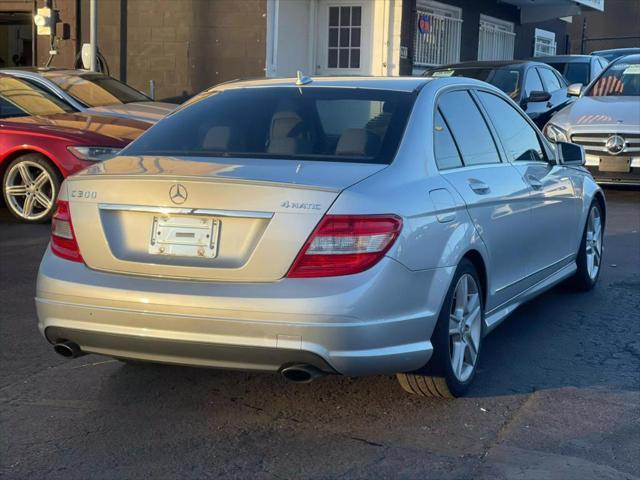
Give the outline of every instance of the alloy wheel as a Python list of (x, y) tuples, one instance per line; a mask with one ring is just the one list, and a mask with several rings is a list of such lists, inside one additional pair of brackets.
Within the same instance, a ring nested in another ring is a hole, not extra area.
[(459, 381), (464, 382), (469, 379), (473, 372), (477, 361), (482, 329), (482, 317), (481, 302), (478, 285), (473, 276), (469, 274), (463, 274), (457, 283), (451, 305), (449, 325), (449, 352), (452, 369), (454, 374)]
[(7, 174), (4, 188), (9, 207), (20, 217), (30, 221), (38, 220), (46, 216), (54, 206), (55, 188), (50, 173), (42, 166), (35, 162), (25, 160), (14, 165)]
[(593, 281), (597, 276), (600, 268), (602, 255), (602, 225), (600, 212), (598, 208), (593, 206), (590, 212), (587, 226), (586, 237), (586, 251), (587, 271), (590, 277)]

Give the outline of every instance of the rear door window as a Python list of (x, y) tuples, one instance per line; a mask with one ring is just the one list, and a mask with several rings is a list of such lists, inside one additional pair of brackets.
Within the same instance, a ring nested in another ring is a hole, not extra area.
[(503, 99), (490, 93), (479, 91), (478, 96), (486, 110), (490, 120), (493, 124), (507, 155), (507, 159), (512, 162), (517, 161), (547, 161), (539, 138), (534, 128), (524, 119), (520, 113)]
[(462, 166), (462, 160), (448, 126), (444, 120), (439, 110), (437, 110), (434, 120), (434, 151), (436, 163), (439, 169), (443, 170), (460, 167)]
[(463, 161), (466, 166), (497, 163), (501, 161), (491, 133), (475, 102), (467, 91), (460, 90), (443, 94), (440, 98), (438, 104), (442, 116), (450, 128), (453, 137), (460, 151)]

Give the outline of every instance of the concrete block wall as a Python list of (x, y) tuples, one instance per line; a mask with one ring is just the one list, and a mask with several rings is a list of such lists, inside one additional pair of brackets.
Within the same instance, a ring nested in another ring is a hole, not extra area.
[[(99, 0), (99, 48), (109, 64), (111, 74), (116, 77), (124, 76), (129, 84), (145, 92), (149, 91), (149, 80), (156, 81), (156, 99), (170, 99), (187, 97), (217, 83), (240, 77), (255, 76), (264, 76), (266, 45), (266, 0)], [(82, 42), (89, 41), (89, 9), (88, 0), (81, 0), (82, 28)], [(126, 59), (126, 69), (122, 68), (120, 59)]]

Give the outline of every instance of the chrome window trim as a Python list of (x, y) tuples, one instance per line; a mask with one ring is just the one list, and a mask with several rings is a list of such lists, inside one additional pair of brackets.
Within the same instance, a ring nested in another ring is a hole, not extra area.
[(253, 218), (266, 219), (270, 219), (275, 215), (271, 212), (251, 211), (243, 211), (225, 210), (198, 208), (168, 207), (149, 206), (141, 205), (119, 204), (109, 204), (101, 203), (97, 205), (100, 210), (115, 211), (126, 211), (135, 212), (154, 213), (168, 215), (193, 215), (218, 217)]

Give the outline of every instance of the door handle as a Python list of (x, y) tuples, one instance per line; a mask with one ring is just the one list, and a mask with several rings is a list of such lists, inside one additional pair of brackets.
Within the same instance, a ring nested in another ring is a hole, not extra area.
[(538, 190), (542, 189), (543, 187), (543, 183), (536, 177), (530, 174), (526, 177), (529, 184), (533, 189)]
[(486, 194), (490, 192), (490, 187), (485, 183), (479, 180), (475, 179), (468, 179), (467, 182), (470, 188), (476, 193), (481, 195)]

